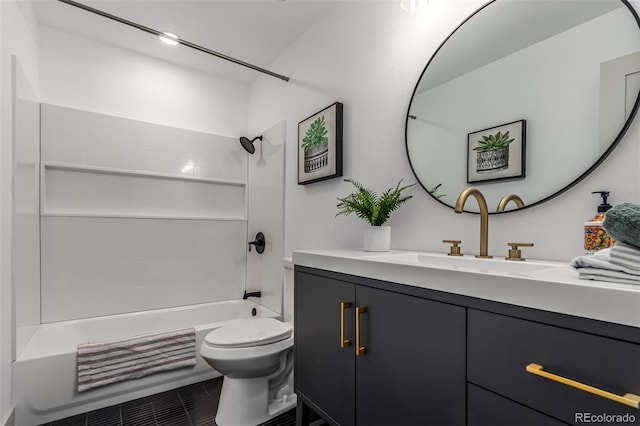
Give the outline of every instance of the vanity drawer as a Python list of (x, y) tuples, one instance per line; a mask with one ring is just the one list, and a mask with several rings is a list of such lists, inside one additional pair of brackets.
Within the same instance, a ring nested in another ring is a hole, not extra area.
[[(468, 337), (467, 377), (469, 381), (512, 400), (571, 424), (580, 424), (584, 416), (598, 414), (634, 416), (635, 424), (640, 424), (640, 410), (556, 381), (558, 375), (620, 396), (628, 393), (640, 395), (640, 345), (586, 333), (487, 312), (468, 309)], [(526, 367), (531, 364), (536, 364), (555, 377), (548, 378), (527, 372)]]
[(565, 426), (566, 424), (546, 415), (488, 391), (472, 384), (468, 384), (467, 394), (468, 404), (467, 426)]

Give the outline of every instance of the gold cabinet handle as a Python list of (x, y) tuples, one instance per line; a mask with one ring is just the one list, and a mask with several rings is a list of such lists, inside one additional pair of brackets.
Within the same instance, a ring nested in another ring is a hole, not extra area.
[(544, 371), (544, 367), (534, 363), (532, 363), (526, 366), (526, 371), (528, 372), (559, 383), (579, 389), (583, 391), (597, 395), (638, 409), (640, 404), (640, 396), (629, 393), (622, 396), (617, 395), (573, 380)]
[(340, 347), (343, 348), (349, 347), (351, 343), (349, 339), (345, 339), (345, 320), (344, 322), (345, 316), (345, 309), (349, 308), (353, 305), (349, 302), (342, 302), (341, 305), (341, 311), (340, 324), (341, 322), (340, 337), (341, 341), (340, 343)]
[(367, 312), (365, 307), (356, 307), (356, 341), (355, 346), (356, 344), (355, 352), (357, 357), (358, 356), (362, 355), (365, 353), (366, 349), (364, 346), (360, 346), (360, 314)]

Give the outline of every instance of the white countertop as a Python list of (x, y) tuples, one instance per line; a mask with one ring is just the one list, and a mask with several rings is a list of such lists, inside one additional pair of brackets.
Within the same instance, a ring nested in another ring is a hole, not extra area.
[[(421, 265), (401, 260), (394, 260), (393, 255), (415, 253), (394, 250), (384, 255), (353, 249), (338, 249), (334, 250), (302, 250), (293, 252), (293, 264), (299, 265), (446, 292), (565, 314), (631, 326), (640, 327), (640, 286), (579, 279), (577, 271), (565, 263), (545, 262), (550, 266), (527, 272), (505, 272), (440, 265)], [(427, 254), (435, 256), (447, 256), (439, 254)]]

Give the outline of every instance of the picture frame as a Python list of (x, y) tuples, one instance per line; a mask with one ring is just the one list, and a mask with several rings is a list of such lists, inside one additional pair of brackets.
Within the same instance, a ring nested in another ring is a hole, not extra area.
[(526, 120), (523, 119), (469, 133), (467, 140), (468, 144), (467, 157), (467, 183), (481, 183), (509, 179), (524, 178), (526, 165)]
[(342, 176), (343, 170), (343, 103), (337, 102), (312, 115), (298, 123), (298, 184), (304, 185)]

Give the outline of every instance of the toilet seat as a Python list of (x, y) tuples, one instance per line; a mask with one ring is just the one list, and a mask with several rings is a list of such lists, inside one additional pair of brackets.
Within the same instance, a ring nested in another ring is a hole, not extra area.
[(233, 324), (223, 326), (212, 331), (205, 336), (205, 342), (208, 346), (218, 348), (243, 348), (267, 345), (284, 340), (290, 337), (293, 331), (291, 325), (284, 323), (273, 318), (256, 318), (238, 321)]
[(250, 319), (242, 319), (210, 331), (205, 337), (200, 347), (200, 354), (205, 360), (210, 359), (227, 362), (238, 362), (267, 357), (280, 353), (292, 347), (294, 339), (292, 325), (281, 322), (273, 318), (252, 318)]

